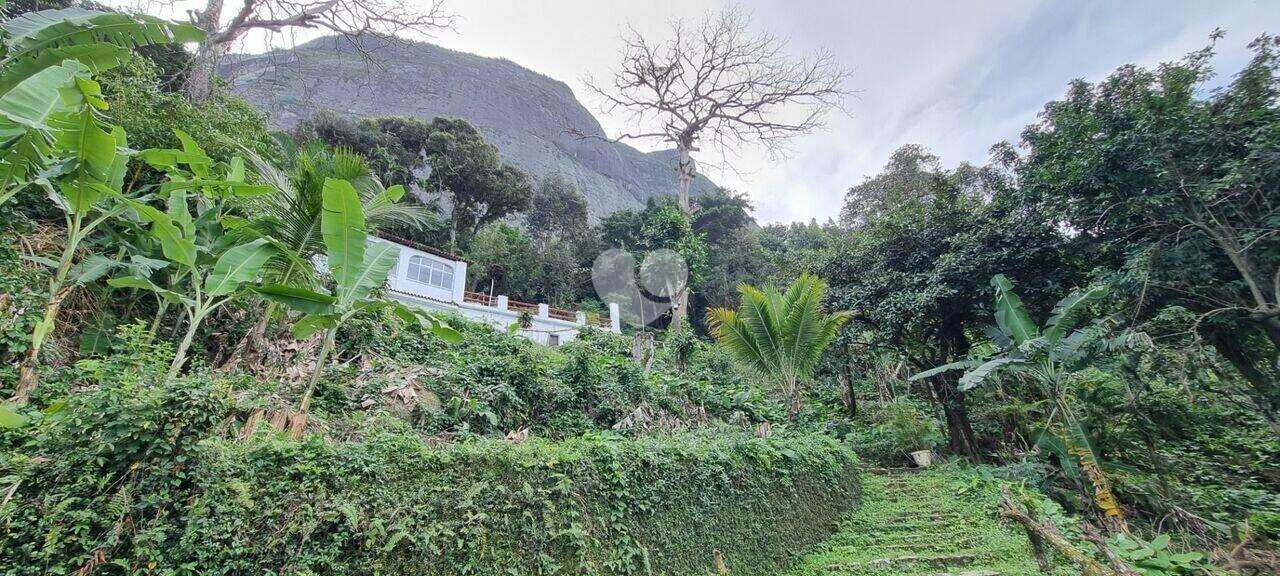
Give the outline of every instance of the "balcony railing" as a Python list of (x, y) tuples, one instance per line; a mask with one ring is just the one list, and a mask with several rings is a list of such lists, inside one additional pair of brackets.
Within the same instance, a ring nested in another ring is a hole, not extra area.
[[(488, 307), (496, 307), (498, 303), (498, 297), (481, 292), (465, 291), (463, 301)], [(527, 312), (536, 317), (539, 312), (539, 304), (512, 300), (507, 300), (507, 309), (516, 313)], [(577, 311), (548, 307), (548, 318), (577, 323), (578, 315)], [(609, 327), (609, 323), (606, 318), (604, 321), (591, 323), (598, 326)]]
[(469, 303), (475, 303), (491, 307), (496, 306), (497, 302), (497, 297), (482, 292), (464, 291), (464, 302)]

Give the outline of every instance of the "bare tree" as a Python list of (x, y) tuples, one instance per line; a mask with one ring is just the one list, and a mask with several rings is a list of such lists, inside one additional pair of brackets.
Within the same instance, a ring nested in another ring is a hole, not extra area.
[[(827, 113), (841, 104), (849, 72), (835, 63), (827, 52), (799, 58), (788, 56), (786, 41), (766, 32), (753, 31), (749, 17), (737, 10), (731, 9), (707, 16), (694, 28), (674, 20), (670, 40), (653, 44), (633, 29), (625, 39), (622, 65), (609, 84), (601, 86), (588, 77), (587, 86), (605, 99), (605, 113), (627, 112), (636, 131), (618, 135), (617, 140), (644, 139), (673, 143), (678, 153), (679, 203), (684, 212), (690, 213), (690, 187), (695, 175), (692, 154), (700, 150), (700, 141), (724, 151), (749, 143), (763, 144), (772, 153), (778, 153), (789, 138), (818, 129)], [(681, 290), (672, 318), (677, 322), (683, 320), (689, 291)]]
[(206, 0), (205, 9), (189, 11), (193, 22), (206, 32), (206, 38), (200, 45), (185, 87), (187, 94), (196, 101), (207, 98), (210, 92), (210, 82), (218, 63), (235, 41), (252, 30), (278, 32), (291, 28), (302, 28), (324, 30), (341, 35), (363, 52), (360, 40), (369, 36), (384, 38), (408, 31), (427, 33), (450, 27), (453, 17), (442, 9), (442, 0), (243, 0), (237, 11), (228, 18), (226, 0)]

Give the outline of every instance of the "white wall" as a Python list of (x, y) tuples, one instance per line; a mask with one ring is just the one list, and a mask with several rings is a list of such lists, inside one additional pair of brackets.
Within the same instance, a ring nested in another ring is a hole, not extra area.
[[(371, 238), (370, 242), (388, 243), (400, 247), (400, 258), (388, 278), (388, 289), (392, 297), (406, 304), (447, 313), (456, 313), (470, 320), (485, 322), (500, 330), (506, 330), (519, 319), (519, 312), (507, 309), (507, 296), (498, 296), (496, 306), (486, 306), (476, 303), (465, 302), (464, 295), (466, 284), (467, 262), (453, 260), (379, 238)], [(544, 345), (551, 345), (554, 338), (560, 344), (572, 341), (585, 324), (585, 315), (579, 313), (577, 322), (563, 320), (549, 317), (547, 304), (540, 304), (538, 313), (533, 317), (530, 328), (516, 331), (521, 336)], [(409, 262), (415, 255), (453, 267), (454, 281), (451, 290), (424, 284), (408, 278)], [(611, 323), (610, 331), (620, 332), (618, 311), (616, 305), (610, 304)]]
[[(400, 247), (399, 261), (388, 277), (388, 285), (393, 291), (446, 302), (462, 302), (466, 275), (466, 263), (455, 261), (379, 238), (371, 238), (370, 242), (391, 244)], [(452, 287), (448, 289), (421, 283), (408, 278), (409, 260), (415, 256), (424, 258), (453, 268), (454, 281)]]

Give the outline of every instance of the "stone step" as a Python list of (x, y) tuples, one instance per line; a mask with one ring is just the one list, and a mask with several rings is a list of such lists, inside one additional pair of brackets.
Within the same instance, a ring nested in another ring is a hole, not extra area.
[(970, 553), (958, 553), (954, 554), (934, 555), (913, 555), (893, 556), (875, 559), (867, 561), (830, 564), (825, 567), (829, 571), (837, 571), (851, 569), (877, 569), (898, 568), (908, 566), (926, 566), (934, 568), (965, 568), (978, 560), (978, 555)]
[(923, 546), (928, 545), (973, 546), (982, 542), (983, 538), (978, 535), (934, 534), (918, 533), (897, 533), (867, 538), (866, 545), (871, 546), (886, 546), (919, 545)]

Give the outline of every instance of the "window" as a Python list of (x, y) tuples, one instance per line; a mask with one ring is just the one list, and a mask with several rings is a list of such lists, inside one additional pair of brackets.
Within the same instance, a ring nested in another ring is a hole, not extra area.
[(548, 345), (551, 347), (556, 347), (560, 346), (560, 334), (548, 334)]
[(454, 284), (454, 274), (452, 266), (432, 260), (422, 256), (412, 256), (409, 262), (407, 275), (409, 280), (419, 283), (452, 291)]

